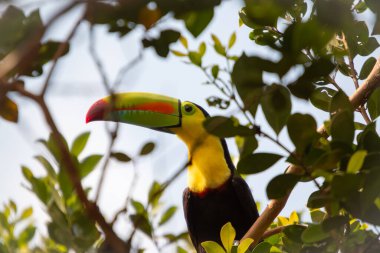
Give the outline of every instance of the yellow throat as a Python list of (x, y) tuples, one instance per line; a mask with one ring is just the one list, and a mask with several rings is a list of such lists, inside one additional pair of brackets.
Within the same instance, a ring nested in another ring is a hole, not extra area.
[(188, 186), (191, 191), (199, 193), (209, 189), (215, 189), (224, 184), (229, 177), (230, 177), (231, 173), (226, 161), (222, 144), (219, 138), (207, 133), (203, 126), (203, 122), (205, 118), (202, 111), (197, 108), (197, 112), (189, 117), (184, 116), (182, 119), (182, 127), (170, 129), (187, 145), (191, 163), (188, 168)]

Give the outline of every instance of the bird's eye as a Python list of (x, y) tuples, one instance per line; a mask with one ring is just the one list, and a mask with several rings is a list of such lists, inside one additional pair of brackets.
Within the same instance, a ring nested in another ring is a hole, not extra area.
[(192, 106), (187, 104), (187, 105), (184, 106), (184, 110), (188, 113), (191, 113), (194, 109)]

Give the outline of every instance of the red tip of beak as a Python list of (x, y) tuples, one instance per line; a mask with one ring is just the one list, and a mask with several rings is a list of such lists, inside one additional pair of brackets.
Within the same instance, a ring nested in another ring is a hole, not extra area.
[(100, 100), (99, 100), (92, 105), (88, 111), (86, 117), (86, 123), (88, 123), (92, 121), (101, 120), (103, 120), (106, 113), (108, 109), (109, 105), (110, 104), (102, 99)]

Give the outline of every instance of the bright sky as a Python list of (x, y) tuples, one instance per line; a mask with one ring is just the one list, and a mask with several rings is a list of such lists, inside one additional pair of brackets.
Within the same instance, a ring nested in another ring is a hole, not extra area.
[[(83, 131), (91, 131), (90, 141), (83, 155), (95, 153), (104, 153), (108, 145), (108, 137), (103, 123), (93, 123), (86, 125), (84, 121), (87, 110), (94, 101), (106, 95), (100, 77), (88, 52), (89, 40), (89, 25), (83, 22), (74, 38), (69, 55), (60, 60), (48, 93), (48, 102), (61, 131), (70, 142)], [(21, 174), (20, 165), (27, 165), (37, 174), (43, 173), (42, 169), (32, 157), (38, 154), (46, 154), (42, 146), (36, 143), (37, 139), (47, 137), (49, 132), (39, 110), (29, 101), (17, 98), (20, 110), (20, 121), (17, 125), (0, 120), (1, 141), (0, 146), (0, 204), (11, 198), (20, 206), (33, 206), (37, 215), (37, 223), (41, 226), (46, 218), (38, 200), (22, 186), (25, 182)], [(217, 89), (202, 84), (206, 79), (199, 69), (183, 63), (181, 59), (171, 56), (166, 59), (158, 58), (152, 49), (145, 51), (144, 58), (125, 77), (118, 91), (140, 91), (160, 93), (197, 103), (204, 107), (213, 115), (220, 114), (229, 115), (237, 109), (232, 108), (227, 112), (207, 107), (205, 100), (208, 96), (218, 94)], [(126, 152), (132, 156), (139, 152), (142, 145), (147, 141), (157, 142), (157, 147), (153, 155), (138, 161), (140, 177), (135, 193), (137, 199), (145, 200), (147, 190), (153, 179), (163, 181), (181, 166), (187, 157), (187, 149), (176, 136), (122, 124), (115, 149)], [(238, 55), (244, 50), (249, 56), (253, 54), (275, 59), (275, 55), (263, 47), (256, 46), (248, 38), (249, 29), (245, 27), (238, 28), (238, 12), (241, 7), (240, 1), (226, 1), (222, 6), (217, 8), (214, 20), (198, 39), (191, 39), (191, 35), (183, 29), (182, 23), (170, 23), (163, 26), (180, 28), (189, 40), (189, 46), (196, 49), (202, 40), (211, 45), (210, 33), (214, 33), (225, 43), (233, 31), (237, 31), (237, 43), (233, 51)], [(108, 77), (111, 81), (115, 80), (118, 70), (136, 56), (141, 46), (139, 40), (142, 33), (141, 29), (121, 39), (116, 35), (107, 33), (106, 28), (99, 25), (96, 29), (97, 49)], [(111, 161), (100, 203), (101, 209), (109, 218), (123, 206), (132, 176), (132, 166)], [(264, 206), (268, 202), (265, 190), (267, 184), (272, 177), (283, 172), (286, 167), (285, 161), (281, 161), (268, 171), (248, 177), (247, 181), (253, 190), (254, 198)], [(292, 210), (304, 211), (308, 196), (315, 188), (312, 183), (299, 183), (293, 192), (282, 214), (289, 215)], [(182, 206), (182, 190), (186, 185), (186, 177), (184, 173), (169, 189), (163, 197), (165, 202)], [(79, 10), (61, 21), (49, 32), (49, 38), (64, 39), (67, 33), (80, 14)], [(314, 109), (304, 101), (294, 100), (293, 112), (309, 113), (315, 116), (319, 125), (328, 117), (327, 113)], [(186, 227), (181, 209), (167, 227), (171, 231), (181, 231)], [(259, 151), (266, 151), (284, 153), (279, 148), (266, 140), (260, 139)], [(26, 82), (28, 89), (38, 91), (44, 81), (44, 77)], [(42, 11), (42, 17), (45, 22), (57, 5), (53, 4), (46, 4)], [(95, 171), (85, 182), (86, 187), (97, 185), (100, 171)], [(216, 56), (210, 46), (207, 53), (207, 62), (220, 63), (222, 59)], [(258, 124), (274, 135), (259, 110), (257, 120)], [(279, 138), (289, 149), (293, 148), (284, 129)], [(124, 220), (117, 228), (121, 235), (126, 236), (128, 230)], [(340, 78), (338, 83), (345, 83), (345, 87), (353, 87), (351, 80)], [(229, 146), (232, 155), (237, 153), (233, 140), (228, 140)], [(178, 42), (173, 48), (181, 49)], [(48, 63), (45, 69), (51, 69)], [(290, 77), (297, 74), (296, 70)], [(308, 214), (303, 217), (309, 219)]]

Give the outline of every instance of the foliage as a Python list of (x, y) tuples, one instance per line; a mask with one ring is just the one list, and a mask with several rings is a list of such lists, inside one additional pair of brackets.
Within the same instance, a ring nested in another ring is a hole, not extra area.
[[(310, 195), (305, 207), (309, 208), (312, 222), (301, 221), (295, 212), (288, 218), (280, 217), (272, 224), (271, 229), (285, 226), (281, 233), (273, 235), (258, 243), (250, 252), (378, 252), (380, 245), (376, 226), (380, 226), (380, 196), (379, 183), (380, 137), (375, 125), (380, 112), (380, 88), (368, 93), (359, 106), (351, 104), (348, 84), (339, 84), (336, 77), (345, 76), (352, 79), (352, 86), (358, 89), (360, 80), (366, 80), (377, 63), (373, 53), (380, 47), (376, 37), (380, 34), (379, 7), (377, 0), (245, 0), (239, 15), (240, 24), (250, 30), (249, 37), (254, 47), (265, 47), (277, 57), (265, 58), (247, 53), (235, 52), (234, 47), (238, 39), (237, 33), (233, 32), (228, 39), (223, 39), (214, 34), (195, 47), (175, 28), (162, 28), (159, 24), (167, 19), (174, 19), (182, 23), (195, 38), (202, 33), (214, 17), (214, 8), (220, 4), (221, 0), (194, 1), (141, 0), (133, 1), (118, 0), (111, 3), (106, 1), (88, 1), (83, 16), (78, 23), (87, 22), (92, 26), (106, 26), (109, 32), (122, 37), (141, 27), (144, 31), (141, 42), (144, 49), (153, 48), (160, 57), (168, 57), (169, 51), (202, 71), (207, 79), (205, 84), (215, 86), (220, 92), (207, 98), (208, 105), (224, 110), (231, 108), (240, 113), (239, 117), (223, 115), (212, 117), (204, 122), (204, 126), (210, 133), (223, 138), (234, 137), (240, 153), (237, 172), (244, 175), (256, 174), (269, 169), (283, 158), (284, 162), (298, 166), (302, 174), (281, 174), (271, 179), (267, 187), (267, 197), (276, 199), (285, 197), (298, 182), (313, 182), (318, 190)], [(130, 252), (135, 249), (135, 233), (144, 234), (160, 250), (168, 245), (176, 245), (178, 253), (187, 251), (177, 243), (187, 238), (187, 233), (173, 234), (159, 234), (159, 228), (167, 223), (178, 210), (175, 206), (165, 207), (162, 211), (160, 198), (172, 181), (152, 184), (145, 204), (129, 196), (123, 209), (118, 212), (112, 222), (104, 221), (97, 204), (98, 193), (95, 200), (89, 200), (90, 188), (83, 188), (82, 181), (93, 171), (99, 168), (103, 155), (95, 154), (85, 157), (81, 155), (91, 134), (84, 133), (77, 137), (70, 147), (59, 132), (44, 100), (45, 91), (56, 62), (70, 50), (71, 35), (63, 42), (41, 40), (44, 34), (59, 15), (44, 24), (37, 9), (27, 14), (18, 7), (8, 5), (0, 17), (0, 61), (0, 116), (5, 120), (17, 123), (18, 117), (18, 106), (12, 94), (30, 98), (41, 108), (52, 132), (48, 140), (40, 140), (50, 155), (35, 157), (45, 170), (44, 176), (37, 176), (26, 165), (21, 168), (30, 190), (41, 202), (49, 218), (47, 226), (49, 239), (43, 238), (41, 246), (31, 247), (30, 242), (35, 235), (36, 227), (30, 222), (31, 208), (19, 213), (16, 204), (10, 201), (0, 213), (0, 252), (10, 252), (28, 249), (32, 252), (83, 252), (96, 249), (103, 253), (109, 250), (113, 226), (120, 214), (126, 216), (134, 228), (128, 238), (123, 238)], [(202, 243), (207, 252), (245, 252), (252, 242), (248, 240), (242, 241), (236, 249), (231, 246), (236, 234), (228, 222), (221, 230), (222, 246), (210, 241)], [(327, 112), (323, 131), (318, 130), (316, 120), (312, 115), (292, 111), (294, 99), (300, 99), (320, 110)], [(51, 70), (47, 74), (46, 86), (40, 94), (30, 93), (24, 84), (28, 79), (42, 75), (48, 62), (53, 62)], [(103, 157), (105, 171), (109, 159), (135, 164), (137, 158), (112, 149)], [(265, 153), (256, 152), (262, 138), (267, 139), (284, 152)], [(257, 112), (262, 112), (271, 129), (263, 129), (256, 120)], [(155, 148), (154, 143), (147, 143), (141, 150), (138, 157), (149, 155)], [(221, 60), (217, 62), (207, 62), (207, 54), (217, 54)], [(288, 136), (293, 145), (288, 148), (283, 142), (283, 135)], [(117, 138), (116, 132), (109, 131), (112, 142)], [(62, 15), (80, 4), (75, 2)], [(359, 59), (365, 59), (362, 66), (357, 65)], [(173, 44), (181, 48), (170, 50)], [(372, 17), (373, 27), (369, 20), (368, 16)], [(111, 93), (113, 87), (107, 87)]]

